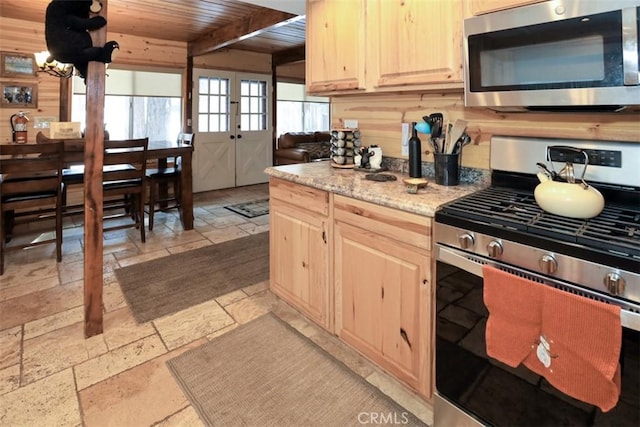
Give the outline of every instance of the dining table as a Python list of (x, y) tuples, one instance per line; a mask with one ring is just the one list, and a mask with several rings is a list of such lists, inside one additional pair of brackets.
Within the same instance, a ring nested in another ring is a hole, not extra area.
[[(192, 181), (193, 175), (192, 163), (193, 145), (171, 140), (150, 140), (148, 145), (147, 154), (147, 160), (156, 160), (159, 168), (166, 167), (169, 158), (176, 158), (181, 157), (181, 186), (179, 211), (181, 223), (184, 230), (192, 230), (194, 225), (193, 204), (193, 185)], [(82, 165), (84, 162), (84, 140), (78, 139), (65, 140), (64, 149), (64, 167), (69, 168), (74, 165)], [(48, 138), (39, 135), (37, 139), (39, 143), (45, 142)], [(160, 188), (161, 196), (165, 196), (168, 189), (166, 187)]]

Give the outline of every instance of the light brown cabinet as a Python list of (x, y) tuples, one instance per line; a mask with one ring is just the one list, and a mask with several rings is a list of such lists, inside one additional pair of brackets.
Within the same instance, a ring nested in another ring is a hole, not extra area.
[(270, 287), (273, 292), (309, 318), (333, 333), (428, 400), (432, 400), (433, 388), (433, 300), (431, 242), (431, 218), (350, 198), (272, 177), (270, 183)]
[(372, 42), (368, 47), (367, 61), (374, 74), (372, 84), (375, 89), (392, 88), (416, 89), (421, 88), (462, 87), (462, 29), (463, 9), (461, 0), (434, 1), (416, 0), (397, 1), (375, 0), (367, 3), (368, 7), (367, 24), (369, 31), (368, 35)]
[(339, 337), (393, 375), (414, 389), (428, 400), (432, 398), (432, 295), (433, 289), (431, 281), (431, 220), (428, 218), (340, 196), (334, 195), (334, 273), (335, 301), (335, 330)]
[(320, 94), (398, 91), (462, 88), (462, 36), (463, 0), (408, 0), (400, 1), (378, 0), (309, 0), (307, 4), (306, 79), (308, 92)]
[(522, 6), (528, 5), (541, 2), (546, 0), (472, 0), (471, 3), (472, 11), (473, 15), (479, 15), (483, 14), (512, 8)]
[(277, 295), (295, 307), (308, 317), (326, 329), (332, 331), (333, 318), (330, 314), (330, 305), (332, 298), (330, 285), (329, 252), (331, 237), (329, 230), (329, 193), (316, 189), (273, 178), (270, 183), (270, 288)]
[(307, 4), (306, 27), (306, 78), (307, 90), (311, 93), (328, 93), (338, 91), (357, 91), (365, 88), (365, 52), (363, 48), (365, 44), (365, 0), (309, 0)]

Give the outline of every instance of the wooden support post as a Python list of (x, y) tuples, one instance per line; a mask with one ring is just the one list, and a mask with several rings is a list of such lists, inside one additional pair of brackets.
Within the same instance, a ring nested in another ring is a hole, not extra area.
[(271, 75), (272, 79), (272, 92), (271, 96), (272, 110), (271, 108), (272, 114), (272, 165), (276, 165), (275, 158), (276, 158), (277, 132), (277, 70), (277, 65), (274, 63), (272, 55)]
[(187, 64), (185, 80), (185, 95), (187, 95), (182, 98), (185, 99), (186, 105), (184, 106), (185, 116), (185, 120), (183, 120), (183, 131), (187, 133), (192, 133), (193, 131), (193, 71), (193, 56), (187, 56)]
[[(104, 139), (104, 124), (105, 64), (93, 61), (89, 65), (86, 80), (86, 123), (84, 157), (85, 170), (84, 177), (84, 232), (85, 238), (84, 261), (84, 297), (85, 319), (85, 337), (89, 337), (103, 333), (103, 199), (102, 178)], [(94, 46), (103, 46), (106, 41), (106, 26), (91, 33)], [(102, 8), (100, 15), (107, 17), (107, 6), (108, 0), (102, 0)]]

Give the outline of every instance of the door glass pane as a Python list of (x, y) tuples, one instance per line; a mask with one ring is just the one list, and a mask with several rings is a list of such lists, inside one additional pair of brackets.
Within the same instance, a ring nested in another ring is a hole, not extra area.
[(257, 131), (267, 129), (267, 124), (268, 120), (267, 113), (267, 82), (258, 80), (242, 80), (241, 85), (240, 116), (241, 130), (250, 130)]
[(208, 120), (208, 116), (205, 114), (199, 114), (198, 117), (198, 131), (201, 132), (207, 132), (209, 131)]
[(215, 94), (218, 95), (223, 93), (221, 90), (220, 79), (216, 78), (211, 80), (211, 94)]
[(224, 132), (228, 131), (228, 123), (229, 119), (228, 108), (229, 98), (230, 94), (228, 92), (230, 86), (228, 79), (213, 77), (200, 77), (200, 89), (198, 106), (198, 110), (199, 123), (198, 127), (200, 132)]
[(199, 86), (198, 93), (201, 94), (205, 94), (209, 92), (209, 88), (208, 90), (209, 85), (209, 81), (207, 78), (201, 77), (199, 79)]
[(198, 105), (199, 103), (198, 109), (200, 113), (205, 113), (209, 111), (208, 106), (208, 97), (205, 95), (201, 95), (199, 96)]

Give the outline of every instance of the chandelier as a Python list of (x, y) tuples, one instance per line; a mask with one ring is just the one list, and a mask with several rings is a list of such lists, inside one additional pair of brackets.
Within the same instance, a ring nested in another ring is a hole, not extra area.
[(73, 74), (73, 69), (74, 69), (72, 64), (61, 63), (52, 58), (48, 51), (43, 51), (34, 54), (36, 63), (38, 68), (38, 72), (44, 72), (48, 74), (56, 77), (65, 78), (70, 78)]

